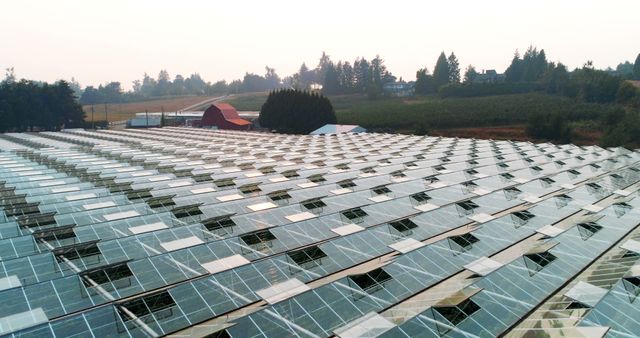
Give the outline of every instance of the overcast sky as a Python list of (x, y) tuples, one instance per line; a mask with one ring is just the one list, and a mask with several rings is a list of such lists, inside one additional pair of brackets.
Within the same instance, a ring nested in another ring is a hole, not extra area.
[(412, 81), (417, 69), (426, 66), (431, 71), (440, 52), (456, 52), (463, 70), (470, 63), (478, 69), (497, 69), (500, 73), (507, 67), (516, 48), (523, 52), (530, 44), (545, 49), (549, 60), (563, 62), (572, 69), (591, 59), (597, 68), (614, 67), (624, 59), (633, 62), (640, 49), (640, 0), (578, 1), (371, 1), (334, 0), (312, 1), (197, 1), (121, 0), (97, 1), (89, 0), (67, 1), (2, 0), (0, 4), (0, 68), (14, 67), (17, 77), (49, 81), (74, 77), (84, 86), (119, 80), (126, 89), (146, 72), (156, 78), (160, 69), (167, 69), (172, 78), (177, 74), (185, 76), (198, 71), (206, 81), (238, 79), (248, 72), (263, 74), (265, 65), (273, 66), (281, 77), (297, 71), (302, 61), (314, 67), (323, 50), (335, 61), (340, 59), (352, 61), (359, 55), (370, 59), (379, 54), (393, 74)]

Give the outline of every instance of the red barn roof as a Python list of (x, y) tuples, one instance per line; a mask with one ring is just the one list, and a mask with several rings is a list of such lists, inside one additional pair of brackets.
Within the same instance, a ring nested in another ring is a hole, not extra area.
[(251, 122), (240, 118), (239, 114), (234, 107), (227, 103), (213, 103), (204, 113), (202, 119), (202, 127), (208, 127), (215, 126), (221, 129), (247, 130), (251, 127)]

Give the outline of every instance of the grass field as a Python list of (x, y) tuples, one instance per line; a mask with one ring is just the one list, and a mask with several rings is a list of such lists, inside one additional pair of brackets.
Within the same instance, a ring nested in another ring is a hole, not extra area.
[[(574, 142), (580, 144), (595, 144), (602, 135), (594, 123), (584, 123), (584, 121), (595, 122), (608, 107), (603, 105), (581, 103), (569, 98), (538, 93), (464, 98), (419, 97), (411, 98), (383, 98), (373, 101), (369, 100), (363, 95), (351, 95), (329, 96), (337, 115), (339, 124), (357, 124), (373, 130), (413, 133), (420, 127), (433, 135), (518, 140), (532, 140), (525, 132), (525, 125), (530, 115), (556, 112), (566, 115), (571, 120), (580, 122), (574, 123)], [(267, 93), (241, 95), (225, 100), (241, 110), (259, 110), (266, 99)]]
[(227, 98), (220, 100), (220, 102), (228, 103), (235, 107), (239, 111), (259, 111), (266, 100), (269, 92), (261, 92), (259, 93), (235, 94)]
[[(422, 125), (428, 129), (443, 129), (524, 124), (531, 114), (558, 112), (566, 115), (572, 120), (582, 119), (586, 120), (593, 119), (601, 114), (607, 108), (603, 105), (580, 103), (566, 97), (532, 93), (528, 94), (520, 94), (466, 98), (448, 98), (428, 97), (404, 98), (383, 98), (371, 101), (363, 95), (353, 95), (331, 96), (330, 99), (336, 112), (339, 124), (356, 124), (375, 129), (380, 128), (402, 131), (413, 130), (418, 126)], [(241, 110), (259, 110), (266, 99), (267, 93), (246, 94), (225, 100)]]
[[(107, 104), (106, 110), (109, 114), (105, 114), (105, 104), (94, 105), (94, 117), (96, 121), (104, 121), (107, 115), (109, 122), (126, 120), (132, 117), (137, 113), (147, 110), (150, 112), (159, 112), (163, 110), (166, 112), (173, 112), (207, 99), (213, 98), (213, 96), (186, 96), (174, 98), (152, 100), (146, 101), (129, 103), (115, 104)], [(84, 105), (83, 109), (87, 117), (85, 121), (92, 121), (91, 105)]]
[[(413, 133), (419, 128), (433, 135), (482, 138), (521, 140), (533, 140), (525, 134), (525, 125), (530, 115), (557, 112), (565, 115), (574, 122), (574, 142), (580, 144), (594, 144), (602, 134), (595, 122), (608, 107), (603, 105), (581, 103), (566, 97), (534, 93), (465, 98), (418, 97), (410, 98), (381, 98), (373, 101), (362, 95), (349, 95), (329, 96), (340, 124), (357, 124), (374, 131), (388, 131), (404, 133)], [(109, 121), (119, 121), (129, 119), (137, 112), (164, 110), (168, 112), (174, 111), (210, 98), (205, 96), (193, 96), (133, 103), (109, 105)], [(232, 95), (219, 101), (229, 103), (241, 111), (259, 111), (268, 96), (267, 92)], [(104, 105), (95, 106), (96, 120), (104, 120)], [(91, 121), (90, 106), (84, 106), (89, 121)]]

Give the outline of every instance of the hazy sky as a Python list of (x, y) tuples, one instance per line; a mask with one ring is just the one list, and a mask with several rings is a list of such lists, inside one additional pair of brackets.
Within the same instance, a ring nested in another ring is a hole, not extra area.
[(624, 59), (633, 62), (640, 49), (640, 0), (620, 1), (513, 1), (328, 1), (196, 1), (120, 0), (98, 1), (89, 0), (65, 1), (0, 0), (0, 68), (15, 67), (17, 77), (49, 81), (74, 77), (84, 86), (119, 80), (126, 89), (146, 72), (156, 78), (160, 69), (167, 69), (171, 77), (199, 72), (207, 81), (240, 79), (246, 71), (263, 74), (265, 65), (273, 66), (281, 77), (295, 72), (302, 62), (314, 67), (322, 51), (326, 51), (332, 58), (352, 61), (358, 56), (373, 57), (379, 53), (394, 75), (414, 80), (416, 69), (426, 66), (432, 71), (439, 52), (456, 52), (463, 70), (471, 62), (478, 70), (489, 69), (505, 70), (516, 48), (522, 52), (531, 44), (545, 49), (549, 60), (563, 62), (572, 69), (591, 59), (597, 67), (615, 66)]

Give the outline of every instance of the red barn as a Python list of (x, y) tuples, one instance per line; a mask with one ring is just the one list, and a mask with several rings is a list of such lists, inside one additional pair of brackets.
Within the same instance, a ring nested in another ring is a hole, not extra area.
[(213, 103), (204, 113), (201, 121), (202, 127), (216, 127), (220, 129), (243, 130), (250, 130), (252, 123), (241, 118), (235, 108), (229, 104), (225, 103)]

